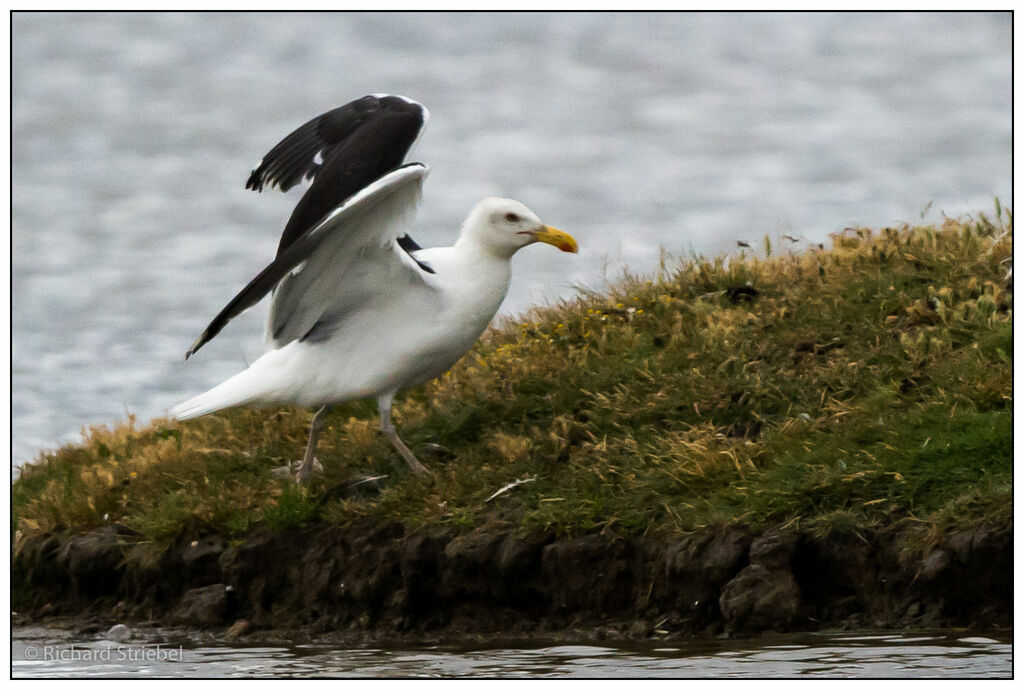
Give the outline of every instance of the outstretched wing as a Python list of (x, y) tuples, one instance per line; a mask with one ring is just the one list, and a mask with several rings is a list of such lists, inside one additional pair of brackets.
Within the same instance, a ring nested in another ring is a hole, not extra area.
[(278, 249), (278, 255), (350, 197), (401, 164), (428, 120), (429, 112), (420, 104), (401, 96), (369, 95), (314, 118), (291, 133), (267, 153), (248, 178), (246, 188), (261, 192), (266, 185), (286, 191), (304, 179), (313, 179), (312, 184), (297, 204), (283, 232)]
[(428, 168), (420, 163), (411, 163), (393, 171), (363, 189), (332, 211), (317, 225), (290, 244), (218, 314), (186, 353), (186, 359), (219, 333), (230, 320), (259, 301), (276, 286), (268, 322), (268, 334), (277, 347), (300, 338), (319, 340), (344, 321), (344, 317), (370, 300), (410, 290), (433, 291), (428, 282), (429, 267), (414, 260), (400, 239), (414, 214)]

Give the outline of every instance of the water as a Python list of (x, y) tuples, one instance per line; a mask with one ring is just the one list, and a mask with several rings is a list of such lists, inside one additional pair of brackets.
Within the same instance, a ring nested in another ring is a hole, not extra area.
[(234, 646), (182, 636), (151, 634), (137, 641), (121, 643), (98, 640), (76, 640), (66, 631), (42, 628), (16, 628), (12, 646), (13, 677), (273, 677), (302, 676), (366, 677), (627, 678), (785, 678), (796, 677), (863, 678), (1010, 678), (1012, 671), (1012, 645), (1007, 641), (955, 632), (785, 634), (751, 640), (623, 643), (608, 645), (555, 643), (548, 646), (506, 644), (496, 648), (440, 645), (388, 649), (371, 647), (342, 649), (314, 644), (291, 646)]
[(273, 144), (307, 118), (367, 92), (402, 92), (427, 104), (434, 116), (414, 155), (433, 166), (414, 237), (423, 245), (449, 243), (471, 205), (492, 193), (522, 199), (551, 224), (575, 234), (583, 251), (572, 257), (539, 245), (519, 253), (505, 315), (574, 294), (577, 284), (599, 289), (626, 265), (642, 272), (656, 268), (660, 247), (676, 253), (722, 254), (746, 239), (758, 252), (768, 234), (778, 251), (791, 251), (781, 234), (801, 237), (801, 248), (851, 224), (882, 225), (952, 216), (993, 209), (993, 195), (1011, 206), (1011, 23), (1009, 14), (423, 14), (14, 14), (12, 26), (12, 466), (76, 437), (82, 425), (114, 423), (133, 412), (142, 422), (233, 374), (261, 353), (263, 307), (249, 311), (186, 365), (182, 354), (212, 316), (268, 261), (298, 192), (253, 194), (242, 187), (251, 168)]

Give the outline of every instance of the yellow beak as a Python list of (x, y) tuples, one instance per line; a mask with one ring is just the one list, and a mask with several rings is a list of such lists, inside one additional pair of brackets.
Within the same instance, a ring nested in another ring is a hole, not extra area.
[(543, 226), (541, 229), (533, 232), (534, 238), (538, 241), (553, 245), (564, 252), (578, 253), (578, 245), (575, 239), (571, 235), (549, 226)]

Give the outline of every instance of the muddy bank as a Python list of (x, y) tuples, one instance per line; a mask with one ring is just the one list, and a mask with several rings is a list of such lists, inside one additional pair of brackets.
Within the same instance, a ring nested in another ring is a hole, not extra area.
[(409, 531), (397, 524), (368, 522), (347, 527), (323, 527), (301, 531), (257, 533), (236, 545), (215, 534), (183, 542), (165, 551), (139, 541), (130, 530), (113, 524), (82, 535), (48, 534), (20, 543), (12, 562), (13, 607), (20, 622), (70, 619), (98, 629), (106, 624), (141, 622), (212, 630), (231, 639), (273, 630), (296, 638), (330, 633), (368, 640), (476, 635), (540, 636), (571, 632), (577, 636), (666, 637), (690, 635), (748, 635), (762, 632), (846, 628), (1012, 627), (1012, 530), (1008, 527), (983, 527), (949, 534), (923, 553), (908, 530), (887, 530), (874, 534), (817, 536), (803, 531), (774, 529), (757, 535), (736, 527), (674, 537), (590, 535), (562, 539), (546, 533), (523, 535), (483, 528), (467, 533), (441, 530)]

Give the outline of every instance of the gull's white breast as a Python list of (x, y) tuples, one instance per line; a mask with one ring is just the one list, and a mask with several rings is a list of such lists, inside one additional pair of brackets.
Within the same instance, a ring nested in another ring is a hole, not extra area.
[(317, 343), (295, 341), (265, 355), (253, 365), (253, 369), (266, 369), (274, 401), (313, 406), (378, 395), (414, 386), (441, 375), (449, 369), (470, 349), (492, 320), (508, 289), (510, 273), (509, 261), (465, 255), (454, 247), (419, 250), (417, 258), (429, 264), (435, 272), (428, 280), (436, 290), (429, 292), (415, 291), (382, 301), (371, 300), (355, 313), (347, 316), (343, 327), (326, 339)]

